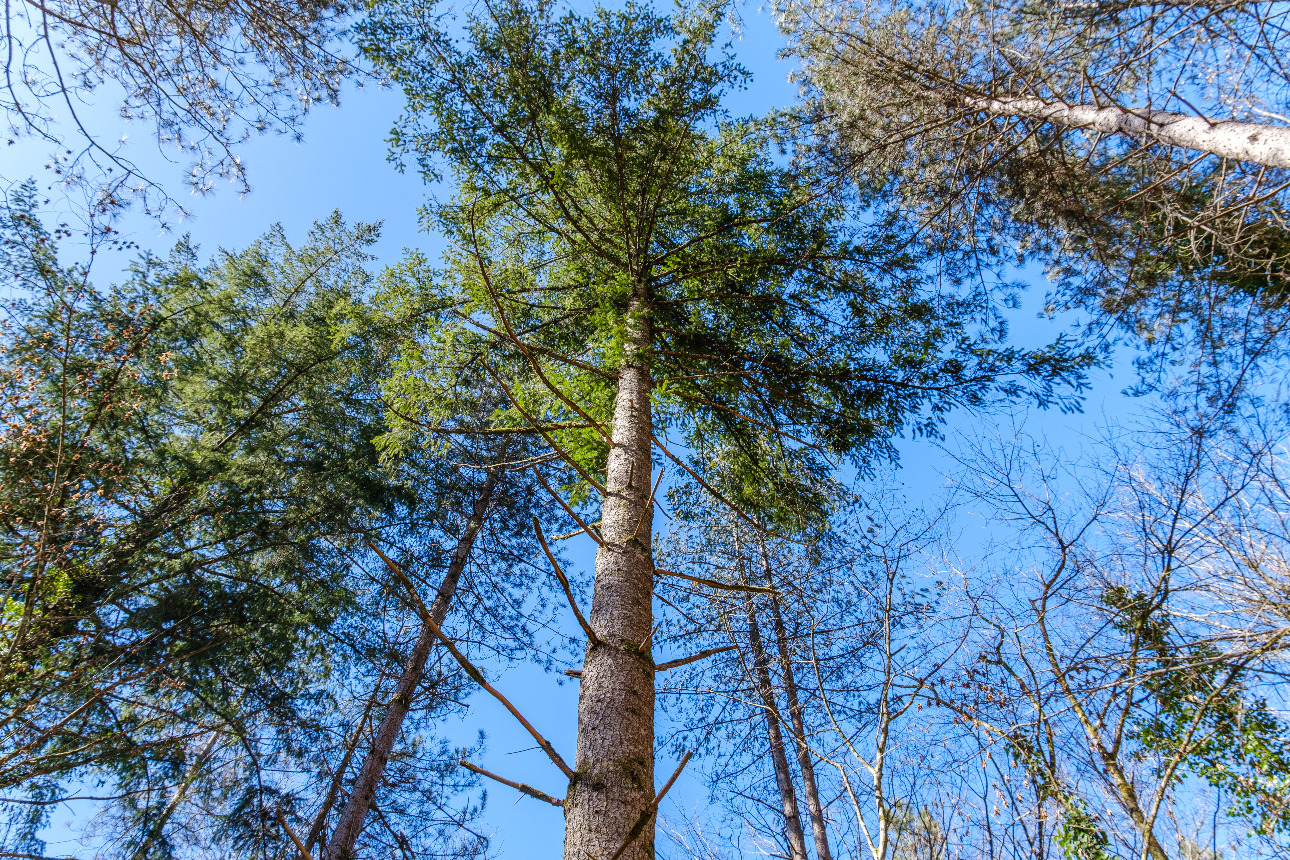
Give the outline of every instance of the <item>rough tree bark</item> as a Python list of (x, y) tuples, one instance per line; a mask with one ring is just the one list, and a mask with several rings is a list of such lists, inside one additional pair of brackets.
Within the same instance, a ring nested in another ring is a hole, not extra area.
[(565, 860), (612, 860), (652, 860), (654, 853), (654, 823), (650, 808), (654, 797), (654, 740), (655, 672), (651, 654), (653, 577), (651, 472), (652, 460), (651, 372), (648, 363), (651, 334), (646, 293), (641, 288), (630, 302), (625, 356), (616, 391), (600, 531), (602, 542), (596, 554), (593, 601), (589, 622), (598, 641), (588, 643), (581, 679), (575, 775), (565, 801), (566, 821)]
[[(332, 834), (323, 852), (323, 860), (351, 860), (354, 847), (383, 776), (392, 750), (425, 672), (425, 665), (437, 637), (428, 625), (423, 624), (382, 720), (374, 734), (371, 748), (365, 758)], [(435, 625), (442, 625), (455, 596), (460, 577), (488, 511), (500, 474), (500, 469), (494, 468), (489, 470), (429, 611)]]
[(752, 653), (754, 682), (762, 702), (774, 773), (781, 801), (785, 823), (785, 833), (788, 839), (792, 860), (807, 860), (806, 844), (792, 775), (785, 751), (777, 705), (768, 666), (768, 661), (752, 599), (748, 599), (746, 604), (750, 649)]
[(1051, 122), (1071, 128), (1089, 129), (1105, 133), (1148, 137), (1164, 144), (1275, 168), (1290, 168), (1290, 128), (1238, 121), (1216, 120), (1165, 111), (1055, 102), (1032, 98), (993, 98), (977, 97), (963, 100), (966, 107), (1000, 116), (1026, 118)]
[[(802, 774), (804, 791), (817, 860), (831, 860), (831, 851), (829, 846), (826, 822), (820, 800), (814, 765), (806, 739), (803, 711), (793, 670), (790, 650), (778, 596), (772, 596), (771, 601), (772, 624), (775, 635), (781, 668), (781, 674), (799, 768)], [(763, 559), (766, 584), (775, 589), (775, 582), (763, 547)]]

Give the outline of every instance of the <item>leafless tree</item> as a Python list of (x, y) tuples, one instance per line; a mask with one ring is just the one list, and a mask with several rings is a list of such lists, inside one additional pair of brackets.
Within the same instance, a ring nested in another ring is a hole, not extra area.
[(1226, 814), (1248, 819), (1255, 834), (1242, 849), (1257, 855), (1277, 850), (1274, 835), (1286, 826), (1287, 809), (1280, 785), (1286, 727), (1278, 714), (1287, 634), (1284, 570), (1290, 545), (1285, 540), (1282, 434), (1265, 425), (1238, 431), (1218, 421), (1167, 413), (1135, 439), (1146, 448), (1114, 446), (1098, 480), (1091, 469), (1052, 464), (1054, 456), (1038, 447), (1007, 446), (975, 451), (963, 460), (976, 474), (984, 514), (1018, 527), (994, 577), (978, 574), (975, 598), (982, 639), (958, 689), (936, 686), (936, 700), (1006, 747), (1014, 761), (1025, 769), (1046, 813), (1057, 821), (1056, 841), (1065, 851), (1156, 858), (1184, 856), (1196, 837), (1178, 825), (1208, 785), (1224, 794)]
[(102, 3), (91, 0), (16, 0), (3, 5), (5, 72), (0, 99), (10, 140), (26, 136), (44, 141), (53, 150), (51, 166), (64, 182), (84, 182), (97, 192), (94, 206), (100, 208), (128, 202), (139, 191), (153, 207), (172, 201), (153, 176), (144, 175), (119, 143), (93, 121), (87, 108), (94, 97), (118, 103), (122, 118), (152, 125), (158, 143), (192, 161), (186, 180), (193, 190), (204, 194), (223, 178), (249, 189), (246, 171), (236, 149), (253, 133), (268, 131), (298, 134), (300, 122), (312, 105), (337, 102), (344, 80), (360, 71), (341, 36), (353, 6), (344, 0), (183, 0), (169, 3), (129, 2)]

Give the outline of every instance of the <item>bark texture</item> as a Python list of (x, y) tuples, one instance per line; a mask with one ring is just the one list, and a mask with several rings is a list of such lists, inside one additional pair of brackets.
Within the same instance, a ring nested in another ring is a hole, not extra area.
[[(352, 860), (354, 847), (383, 776), (392, 750), (425, 672), (425, 664), (437, 638), (429, 626), (422, 624), (418, 637), (411, 651), (386, 711), (374, 734), (371, 748), (365, 758), (332, 834), (323, 852), (323, 860)], [(435, 625), (442, 625), (456, 594), (459, 580), (487, 513), (501, 473), (493, 468), (488, 473), (429, 611)]]
[(792, 774), (785, 751), (779, 716), (768, 665), (768, 661), (755, 610), (750, 599), (747, 604), (747, 613), (750, 647), (752, 653), (754, 681), (762, 701), (774, 773), (785, 819), (785, 833), (789, 843), (792, 860), (807, 860), (806, 843)]
[[(637, 296), (629, 307), (627, 350), (616, 393), (601, 520), (602, 543), (596, 554), (593, 603), (589, 621), (598, 641), (588, 645), (581, 678), (575, 775), (565, 802), (566, 818), (565, 860), (610, 860), (621, 850), (620, 860), (651, 860), (654, 855), (654, 822), (650, 811), (654, 795), (654, 740), (655, 670), (651, 655), (653, 573), (651, 476), (652, 428), (650, 397), (652, 383), (647, 358), (651, 335), (643, 297)], [(629, 833), (644, 817), (648, 816), (626, 848)]]
[(1290, 168), (1290, 128), (1238, 121), (1216, 120), (1165, 111), (1055, 102), (1031, 98), (969, 98), (964, 105), (972, 110), (981, 110), (1000, 116), (1021, 117), (1052, 122), (1068, 127), (1151, 138), (1164, 144), (1212, 154), (1225, 158), (1276, 168)]

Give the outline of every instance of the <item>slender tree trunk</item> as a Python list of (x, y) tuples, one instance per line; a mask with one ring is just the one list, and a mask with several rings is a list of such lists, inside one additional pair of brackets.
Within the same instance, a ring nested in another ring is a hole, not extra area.
[(1052, 122), (1062, 126), (1151, 138), (1164, 144), (1275, 168), (1290, 168), (1290, 128), (1246, 122), (1210, 119), (1165, 111), (1055, 102), (1032, 98), (971, 98), (963, 100), (966, 107), (1002, 116), (1027, 118)]
[(580, 688), (575, 776), (565, 801), (566, 821), (565, 860), (609, 860), (629, 841), (620, 860), (650, 860), (654, 855), (654, 822), (649, 810), (654, 798), (654, 742), (655, 672), (651, 654), (653, 576), (651, 475), (652, 431), (650, 396), (652, 382), (647, 359), (651, 337), (645, 298), (638, 294), (629, 305), (627, 349), (616, 392), (601, 522), (602, 543), (596, 554), (593, 602), (589, 622), (598, 640), (587, 646)]
[(152, 848), (162, 836), (166, 826), (184, 799), (189, 789), (203, 767), (207, 764), (220, 736), (218, 732), (212, 731), (211, 735), (187, 769), (180, 783), (175, 788), (170, 800), (147, 832), (145, 837), (132, 856), (132, 860), (144, 860), (149, 854)]
[[(324, 860), (350, 860), (355, 845), (384, 774), (390, 755), (424, 674), (426, 661), (437, 639), (428, 625), (423, 624), (384, 716), (373, 737), (372, 746), (361, 766), (333, 833), (323, 852)], [(442, 625), (456, 593), (459, 580), (484, 521), (500, 475), (500, 469), (494, 468), (489, 471), (429, 611), (435, 625)]]
[[(773, 627), (776, 639), (791, 728), (794, 737), (797, 762), (802, 775), (804, 792), (817, 860), (831, 860), (826, 823), (819, 795), (813, 760), (806, 739), (803, 712), (796, 683), (781, 610), (778, 597), (772, 597), (771, 604)], [(773, 588), (774, 584), (768, 561), (763, 551), (767, 584)]]
[(792, 860), (807, 860), (806, 844), (792, 775), (784, 747), (775, 697), (768, 666), (768, 660), (760, 633), (756, 613), (751, 598), (746, 604), (750, 648), (752, 652), (754, 681), (760, 698), (762, 699), (773, 768), (785, 818), (785, 832), (789, 842)]

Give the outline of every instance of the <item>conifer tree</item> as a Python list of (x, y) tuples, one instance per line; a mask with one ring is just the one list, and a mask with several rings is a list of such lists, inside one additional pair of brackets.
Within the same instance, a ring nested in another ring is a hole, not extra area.
[[(0, 806), (10, 819), (2, 848), (34, 855), (47, 814), (80, 786), (101, 781), (114, 789), (97, 817), (106, 846), (137, 860), (202, 849), (251, 857), (275, 856), (290, 843), (288, 828), (306, 838), (351, 779), (346, 753), (377, 720), (403, 660), (404, 586), (389, 580), (371, 546), (405, 560), (416, 579), (443, 569), (479, 491), (472, 465), (419, 449), (383, 463), (375, 441), (387, 428), (374, 385), (389, 339), (356, 321), (371, 283), (364, 267), (375, 229), (331, 218), (293, 247), (278, 228), (244, 252), (222, 254), (205, 267), (186, 241), (168, 258), (144, 256), (119, 286), (96, 287), (88, 267), (59, 260), (64, 228), (44, 229), (30, 184), (12, 198), (0, 223), (0, 267), (12, 296), (0, 336), (1, 568), (7, 585), (0, 618), (0, 709), (9, 728), (0, 740)], [(401, 691), (409, 705), (434, 704), (407, 724), (395, 774), (387, 776), (383, 820), (423, 848), (449, 844), (466, 856), (483, 847), (459, 829), (477, 809), (443, 810), (470, 781), (426, 728), (454, 700), (455, 674), (434, 671), (436, 683)], [(517, 586), (517, 578), (480, 562), (481, 548), (470, 567), (455, 570), (459, 592), (484, 600)], [(524, 494), (509, 482), (493, 493), (492, 523), (506, 533), (515, 531), (505, 515)], [(498, 608), (481, 619), (521, 639), (525, 627)], [(500, 559), (498, 541), (486, 534), (478, 543)], [(375, 618), (391, 617), (395, 634), (387, 640)]]
[(979, 296), (959, 296), (929, 280), (922, 261), (900, 251), (896, 225), (859, 245), (857, 223), (806, 174), (781, 165), (768, 127), (724, 115), (722, 97), (748, 76), (716, 42), (719, 12), (669, 18), (639, 6), (557, 15), (552, 5), (505, 2), (482, 9), (448, 30), (423, 3), (395, 3), (378, 9), (359, 34), (367, 54), (407, 93), (408, 113), (394, 133), (395, 148), (432, 179), (444, 171), (458, 191), (426, 214), (451, 240), (446, 269), (409, 278), (413, 288), (435, 298), (437, 330), (407, 346), (403, 365), (389, 385), (396, 411), (430, 428), (451, 424), (456, 410), (441, 394), (448, 380), (491, 379), (508, 400), (486, 429), (526, 430), (562, 462), (566, 510), (597, 543), (591, 613), (571, 607), (587, 638), (579, 701), (577, 751), (572, 766), (526, 722), (569, 786), (555, 797), (524, 787), (565, 810), (567, 859), (636, 860), (653, 856), (653, 821), (662, 794), (654, 775), (654, 582), (653, 543), (657, 453), (666, 467), (702, 480), (695, 466), (719, 446), (729, 451), (739, 499), (716, 493), (737, 511), (771, 490), (802, 488), (792, 473), (826, 470), (840, 457), (864, 463), (904, 430), (933, 432), (939, 416), (955, 404), (978, 405), (1026, 391), (1067, 404), (1088, 360), (1061, 344), (1036, 353), (1002, 349)]

